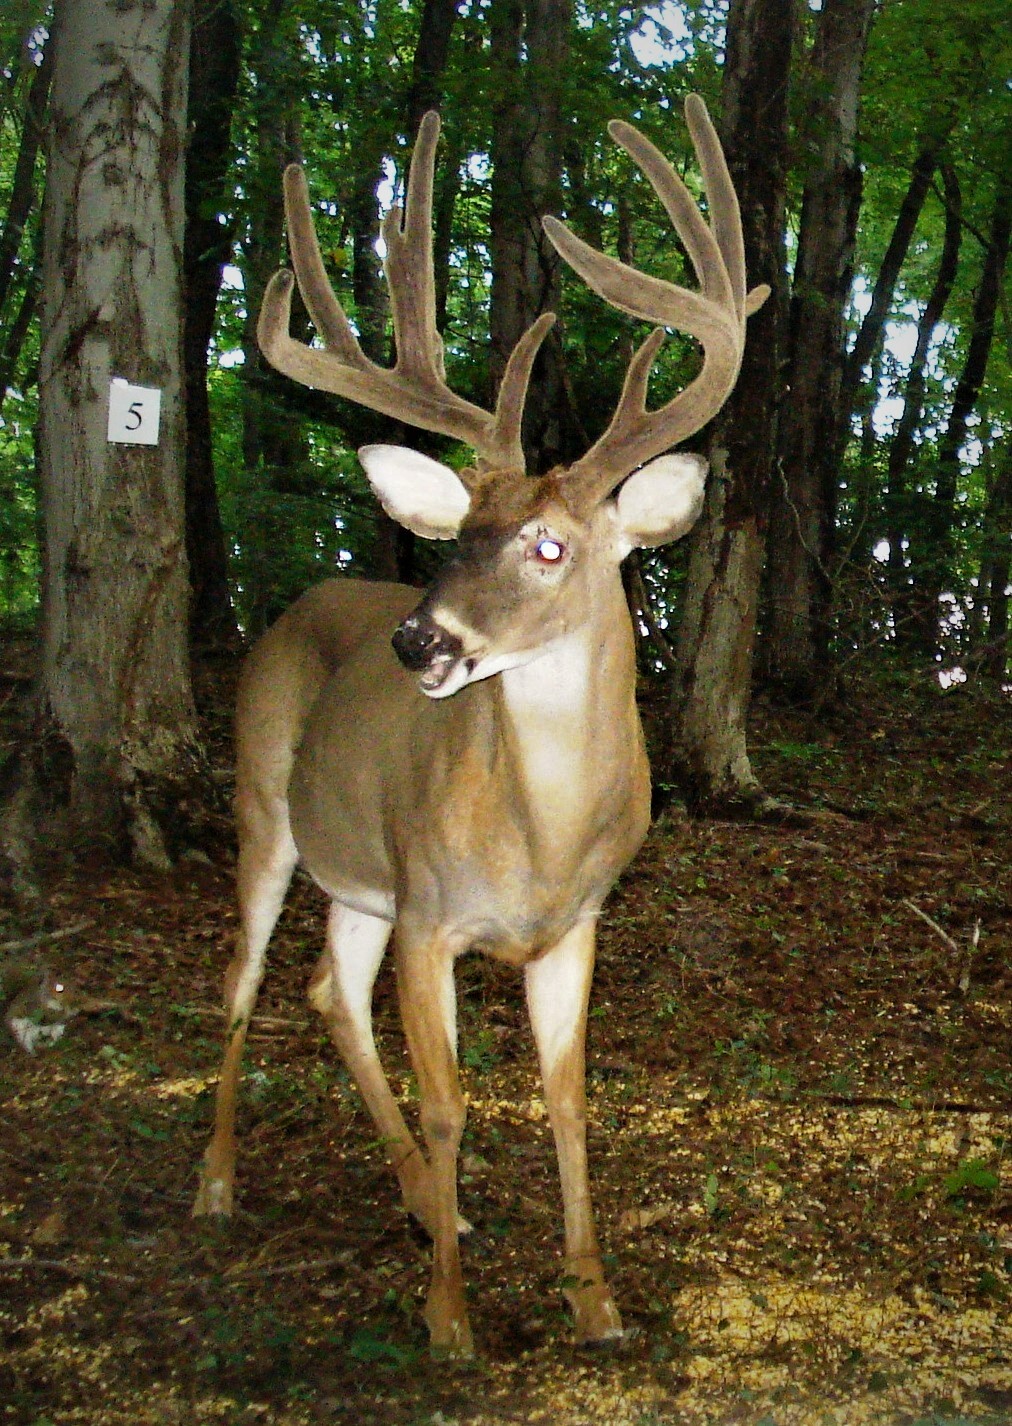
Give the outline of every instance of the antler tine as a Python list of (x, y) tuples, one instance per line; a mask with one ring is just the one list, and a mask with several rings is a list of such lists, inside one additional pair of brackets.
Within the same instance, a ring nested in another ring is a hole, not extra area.
[(719, 140), (704, 103), (697, 94), (686, 97), (684, 109), (686, 121), (702, 173), (704, 190), (708, 196), (712, 229), (734, 297), (736, 311), (739, 317), (743, 314), (746, 294), (745, 252), (738, 199)]
[(322, 350), (294, 340), (289, 332), (293, 274), (278, 271), (267, 286), (258, 322), (258, 340), (267, 359), (280, 371), (305, 385), (337, 394), (394, 418), (467, 443), (478, 455), (478, 468), (523, 468), (521, 425), (524, 400), (536, 352), (554, 318), (547, 313), (532, 325), (512, 353), (493, 414), (455, 394), (445, 382), (442, 340), (436, 327), (431, 230), (433, 175), (440, 121), (436, 112), (428, 112), (420, 123), (404, 210), (392, 208), (381, 225), (387, 248), (385, 267), (393, 314), (397, 361), (392, 369), (382, 368), (366, 356), (327, 278), (315, 231), (305, 177), (297, 165), (289, 166), (284, 181), (287, 223), (295, 273), (310, 316), (325, 344)]
[(404, 208), (393, 206), (382, 221), (381, 229), (386, 248), (384, 267), (389, 289), (397, 350), (397, 370), (425, 385), (432, 383), (434, 376), (441, 385), (444, 378), (443, 344), (435, 322), (435, 289), (431, 235), (432, 225), (432, 198), (436, 149), (440, 128), (439, 115), (431, 110), (422, 117), (413, 153)]
[(673, 167), (647, 139), (628, 124), (613, 120), (608, 130), (640, 167), (661, 200), (688, 253), (701, 288), (697, 293), (645, 274), (594, 250), (552, 217), (543, 220), (548, 236), (566, 262), (607, 302), (633, 316), (687, 332), (703, 344), (703, 369), (689, 386), (656, 412), (646, 410), (647, 387), (653, 362), (664, 339), (663, 327), (655, 330), (639, 350), (630, 365), (616, 412), (608, 429), (591, 450), (567, 471), (566, 480), (584, 486), (592, 497), (601, 498), (635, 468), (701, 428), (720, 408), (736, 381), (744, 346), (746, 317), (764, 301), (769, 289), (759, 288), (747, 296), (739, 209), (721, 147), (702, 100), (691, 95), (686, 102), (687, 122), (700, 163), (710, 207), (709, 225)]

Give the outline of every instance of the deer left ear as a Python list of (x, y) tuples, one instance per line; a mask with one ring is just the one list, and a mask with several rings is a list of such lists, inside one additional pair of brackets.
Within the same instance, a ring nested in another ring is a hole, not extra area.
[(457, 474), (450, 468), (424, 455), (404, 447), (378, 444), (361, 447), (359, 457), (370, 483), (385, 510), (395, 521), (424, 539), (453, 539), (470, 507), (470, 496)]
[(707, 462), (697, 454), (675, 453), (659, 457), (634, 472), (621, 487), (615, 500), (619, 528), (629, 548), (660, 546), (680, 538), (694, 525), (702, 510)]

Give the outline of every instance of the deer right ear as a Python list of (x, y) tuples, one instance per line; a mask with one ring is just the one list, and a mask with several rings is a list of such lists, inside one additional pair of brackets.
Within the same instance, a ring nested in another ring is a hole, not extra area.
[(679, 539), (692, 528), (702, 512), (707, 462), (700, 456), (682, 451), (658, 457), (633, 473), (620, 488), (616, 501), (619, 526), (629, 549), (658, 546)]
[(410, 449), (393, 445), (375, 444), (360, 448), (359, 456), (368, 479), (384, 509), (395, 521), (419, 536), (431, 539), (453, 539), (470, 507), (470, 496), (457, 474), (447, 466)]

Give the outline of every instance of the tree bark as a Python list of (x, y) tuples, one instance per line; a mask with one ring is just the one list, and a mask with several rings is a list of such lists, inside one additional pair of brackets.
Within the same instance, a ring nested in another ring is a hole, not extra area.
[(768, 556), (768, 623), (762, 654), (763, 678), (794, 700), (807, 701), (817, 696), (830, 674), (831, 568), (834, 550), (844, 344), (844, 314), (852, 279), (852, 264), (861, 179), (854, 153), (861, 70), (875, 0), (824, 0), (811, 59), (814, 89), (811, 107), (813, 164), (805, 186), (792, 296), (787, 398), (779, 430), (780, 486), (774, 492)]
[(234, 5), (228, 0), (196, 0), (189, 72), (189, 140), (185, 178), (184, 305), (184, 351), (187, 422), (186, 461), (186, 539), (191, 591), (189, 633), (194, 647), (235, 645), (239, 634), (229, 587), (229, 564), (217, 493), (207, 381), (207, 360), (224, 266), (231, 252), (235, 224), (220, 222), (219, 213), (230, 205), (225, 192), (231, 157), (231, 121), (240, 73), (240, 34)]
[(735, 814), (753, 811), (766, 800), (748, 758), (746, 732), (758, 599), (774, 446), (779, 358), (784, 323), (785, 261), (784, 246), (787, 157), (787, 101), (796, 7), (773, 0), (732, 0), (728, 16), (723, 89), (722, 138), (741, 208), (749, 286), (769, 282), (774, 294), (750, 321), (741, 376), (711, 436), (711, 470), (704, 513), (692, 537), (687, 588), (677, 650), (678, 669), (673, 686), (674, 745), (671, 777), (693, 809)]
[[(184, 411), (181, 340), (181, 304), (186, 78), (190, 7), (187, 1), (57, 0), (55, 22), (56, 51), (45, 202), (39, 452), (45, 548), (40, 730), (34, 759), (37, 782), (70, 837), (160, 866), (167, 862), (168, 816), (190, 767), (197, 741), (186, 642), (187, 579), (183, 493)], [(105, 437), (110, 384), (115, 377), (162, 392), (158, 445), (112, 444)]]

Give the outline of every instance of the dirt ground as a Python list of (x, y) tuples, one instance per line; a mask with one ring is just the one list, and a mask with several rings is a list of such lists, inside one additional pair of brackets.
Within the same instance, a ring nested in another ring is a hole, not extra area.
[[(1012, 1422), (1012, 1001), (1012, 706), (901, 683), (854, 689), (841, 712), (818, 723), (756, 710), (751, 750), (768, 790), (813, 814), (807, 824), (757, 827), (665, 818), (608, 903), (589, 1034), (592, 1178), (613, 1288), (629, 1331), (609, 1354), (574, 1350), (559, 1289), (561, 1224), (554, 1156), (516, 976), (468, 957), (460, 969), (461, 1046), (470, 1113), (461, 1164), (461, 1208), (476, 1228), (463, 1247), (479, 1358), (466, 1369), (430, 1361), (421, 1316), (429, 1247), (400, 1207), (369, 1122), (303, 994), (323, 931), (319, 894), (300, 881), (284, 914), (250, 1044), (242, 1099), (237, 1214), (224, 1228), (189, 1218), (221, 1045), (220, 985), (234, 926), (230, 830), (167, 878), (84, 869), (52, 886), (37, 913), (0, 916), (0, 940), (88, 924), (50, 947), (49, 960), (110, 1007), (72, 1021), (59, 1045), (29, 1057), (10, 1040), (0, 1045), (0, 1421), (21, 1426), (351, 1422), (384, 1426), (490, 1426), (505, 1423), (712, 1426), (946, 1426)], [(384, 1060), (410, 1109), (411, 1085), (385, 971), (376, 1007)], [(217, 757), (227, 762), (221, 707), (211, 703)]]

